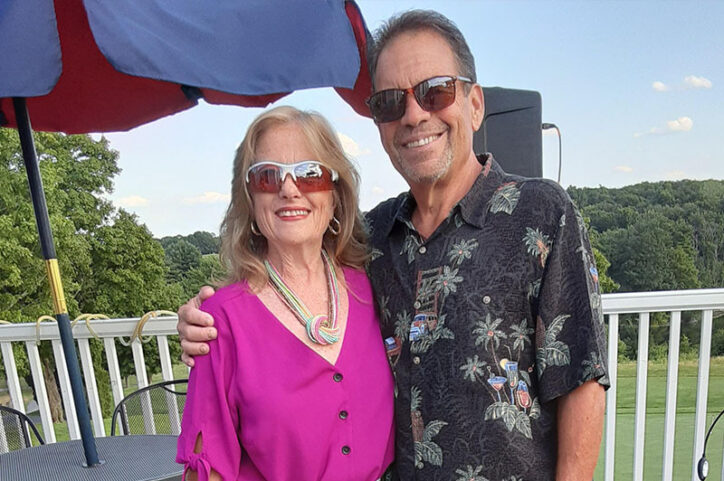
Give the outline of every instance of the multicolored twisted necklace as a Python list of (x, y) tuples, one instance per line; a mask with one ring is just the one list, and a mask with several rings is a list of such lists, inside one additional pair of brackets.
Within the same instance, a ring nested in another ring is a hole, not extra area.
[(277, 294), (288, 307), (306, 329), (309, 338), (314, 344), (327, 345), (337, 342), (339, 338), (339, 328), (337, 324), (337, 316), (339, 308), (339, 288), (335, 269), (326, 251), (322, 249), (322, 256), (326, 271), (329, 299), (329, 309), (330, 315), (313, 315), (302, 301), (284, 281), (278, 272), (268, 260), (263, 261), (270, 279), (269, 283)]

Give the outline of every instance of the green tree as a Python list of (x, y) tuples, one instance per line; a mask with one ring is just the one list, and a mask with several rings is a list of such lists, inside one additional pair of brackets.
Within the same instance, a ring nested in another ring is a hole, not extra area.
[(177, 308), (180, 301), (176, 293), (166, 282), (167, 270), (164, 263), (164, 253), (162, 247), (152, 236), (145, 225), (139, 225), (136, 216), (121, 209), (109, 224), (97, 228), (92, 239), (92, 250), (93, 276), (85, 280), (84, 287), (78, 296), (87, 312), (101, 313), (114, 317), (139, 316), (149, 311), (161, 309), (168, 310)]
[(724, 328), (714, 331), (713, 335), (711, 347), (711, 352), (712, 356), (724, 356)]
[(617, 291), (621, 286), (613, 280), (608, 274), (608, 270), (611, 264), (601, 251), (597, 248), (593, 248), (593, 252), (599, 280), (599, 286), (602, 293), (609, 293)]
[(197, 231), (192, 234), (185, 236), (180, 235), (168, 236), (161, 238), (160, 241), (164, 249), (168, 249), (169, 246), (180, 240), (185, 240), (197, 248), (202, 255), (213, 254), (219, 253), (220, 239), (213, 234), (205, 231)]
[(213, 254), (218, 253), (219, 247), (219, 238), (211, 233), (204, 231), (197, 231), (186, 238), (190, 243), (198, 248), (202, 255)]
[(197, 248), (186, 240), (180, 239), (169, 244), (165, 251), (166, 264), (168, 265), (168, 276), (170, 281), (175, 282), (181, 282), (191, 270), (199, 267), (201, 260), (201, 254), (198, 248)]
[(181, 283), (183, 290), (183, 299), (187, 299), (196, 295), (201, 287), (205, 285), (216, 285), (224, 279), (226, 271), (222, 265), (217, 254), (209, 254), (202, 257), (199, 266), (189, 271)]
[[(107, 196), (112, 192), (113, 178), (120, 170), (117, 165), (118, 153), (110, 148), (106, 139), (96, 141), (88, 136), (71, 136), (38, 132), (34, 136), (69, 314), (73, 318), (82, 313), (101, 313), (111, 316), (139, 316), (151, 309), (176, 309), (181, 299), (181, 286), (166, 284), (167, 269), (162, 249), (145, 227), (138, 225), (137, 219), (124, 211), (116, 213)], [(16, 322), (30, 322), (42, 315), (52, 314), (52, 305), (44, 263), (42, 258), (17, 131), (0, 128), (0, 319)], [(93, 357), (104, 409), (107, 413), (111, 407), (110, 388), (104, 368), (102, 343), (92, 342)], [(53, 413), (61, 409), (53, 374), (55, 370), (50, 344), (44, 341), (40, 346)], [(20, 348), (15, 350), (19, 374), (25, 377), (28, 373), (24, 350)]]
[[(724, 181), (710, 180), (703, 181), (684, 180), (675, 182), (642, 183), (617, 189), (569, 187), (568, 192), (591, 222), (592, 242), (595, 233), (618, 236), (622, 233), (607, 234), (620, 229), (628, 230), (640, 222), (642, 216), (662, 216), (676, 225), (675, 230), (685, 235), (685, 239), (664, 236), (667, 247), (681, 246), (680, 252), (666, 252), (679, 261), (683, 260), (687, 270), (682, 277), (690, 277), (693, 273), (686, 260), (691, 252), (689, 248), (693, 248), (695, 266), (700, 287), (719, 287), (724, 285)], [(656, 244), (647, 245), (641, 242), (638, 251), (660, 247)], [(613, 262), (613, 254), (594, 241), (594, 246), (599, 247)], [(676, 283), (687, 284), (680, 279)], [(687, 226), (682, 231), (678, 226)], [(620, 255), (617, 261), (622, 260)]]
[(696, 252), (691, 244), (691, 228), (684, 223), (672, 221), (658, 212), (648, 212), (639, 217), (638, 221), (626, 228), (610, 230), (603, 233), (598, 238), (601, 249), (612, 264), (609, 271), (611, 277), (620, 284), (623, 291), (646, 291), (699, 288), (700, 284), (695, 263)]

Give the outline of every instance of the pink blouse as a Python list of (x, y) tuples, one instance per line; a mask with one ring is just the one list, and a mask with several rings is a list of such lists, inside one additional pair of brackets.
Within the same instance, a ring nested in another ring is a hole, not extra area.
[[(242, 282), (222, 288), (202, 305), (203, 310), (213, 315), (218, 333), (218, 339), (211, 342), (209, 355), (195, 357), (195, 366), (191, 371), (176, 461), (196, 470), (201, 481), (207, 480), (212, 467), (225, 481), (248, 480), (282, 481), (287, 480), (376, 480), (381, 477), (394, 456), (393, 382), (376, 317), (370, 284), (364, 272), (344, 268), (346, 283), (354, 295), (349, 295), (348, 321), (341, 351), (335, 365), (331, 364), (307, 346), (288, 330)], [(194, 448), (198, 433), (202, 436), (202, 452), (195, 455)]]

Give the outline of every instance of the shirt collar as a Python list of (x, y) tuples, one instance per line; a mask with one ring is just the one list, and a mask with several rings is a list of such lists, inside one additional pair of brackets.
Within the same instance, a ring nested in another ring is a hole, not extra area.
[(454, 209), (459, 209), (461, 215), (464, 221), (478, 228), (482, 228), (488, 211), (488, 206), (491, 199), (496, 190), (503, 184), (508, 176), (494, 158), (491, 153), (483, 153), (477, 157), (483, 168), (476, 180), (471, 188)]
[[(459, 210), (464, 221), (479, 228), (482, 228), (488, 208), (488, 204), (493, 194), (504, 181), (507, 175), (493, 157), (492, 153), (484, 153), (477, 156), (478, 161), (482, 164), (483, 168), (470, 190), (452, 210), (451, 215)], [(386, 236), (389, 236), (395, 223), (399, 222), (414, 230), (411, 219), (416, 203), (414, 198), (409, 191), (400, 195), (398, 204), (393, 214), (382, 228)]]

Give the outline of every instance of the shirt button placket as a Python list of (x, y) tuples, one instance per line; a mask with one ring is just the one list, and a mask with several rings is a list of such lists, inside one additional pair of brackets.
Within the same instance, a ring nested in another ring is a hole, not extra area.
[[(344, 377), (342, 373), (338, 372), (335, 372), (332, 377), (333, 381), (340, 384)], [(345, 410), (341, 410), (337, 413), (340, 420), (347, 420), (349, 413)], [(350, 445), (343, 445), (341, 448), (341, 453), (346, 456), (350, 454), (351, 450)]]

